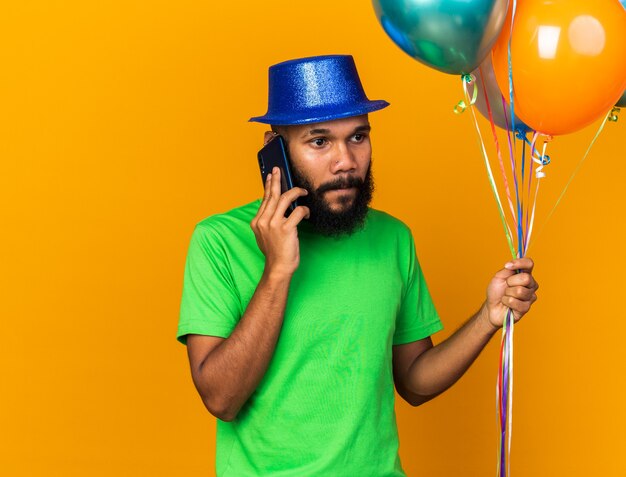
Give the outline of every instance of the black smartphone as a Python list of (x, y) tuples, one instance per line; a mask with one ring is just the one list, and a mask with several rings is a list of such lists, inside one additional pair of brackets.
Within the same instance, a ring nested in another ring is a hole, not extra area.
[[(267, 175), (272, 171), (274, 167), (278, 167), (281, 172), (281, 194), (289, 190), (294, 187), (291, 172), (289, 166), (289, 160), (287, 146), (282, 136), (276, 134), (258, 153), (258, 159), (263, 185), (265, 185)], [(290, 204), (285, 214), (287, 217), (298, 205), (297, 200)]]

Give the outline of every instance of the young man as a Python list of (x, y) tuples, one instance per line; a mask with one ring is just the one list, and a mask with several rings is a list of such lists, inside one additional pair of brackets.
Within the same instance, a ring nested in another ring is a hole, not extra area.
[[(218, 418), (217, 476), (404, 476), (398, 456), (398, 440), (394, 409), (394, 388), (411, 405), (419, 405), (446, 390), (463, 374), (501, 325), (507, 307), (512, 308), (518, 321), (536, 299), (537, 284), (531, 275), (533, 264), (529, 258), (515, 260), (495, 274), (487, 288), (487, 298), (478, 313), (448, 339), (434, 347), (430, 335), (442, 328), (416, 257), (412, 234), (402, 222), (383, 212), (368, 208), (372, 193), (370, 127), (367, 114), (387, 106), (388, 102), (367, 100), (351, 56), (325, 56), (288, 61), (271, 67), (268, 114), (250, 119), (273, 125), (265, 134), (265, 143), (279, 132), (287, 141), (294, 181), (299, 186), (281, 195), (279, 169), (268, 176), (263, 199), (199, 222), (192, 237), (186, 267), (178, 339), (187, 345), (193, 380), (207, 409)], [(285, 210), (297, 198), (300, 205), (286, 219)]]

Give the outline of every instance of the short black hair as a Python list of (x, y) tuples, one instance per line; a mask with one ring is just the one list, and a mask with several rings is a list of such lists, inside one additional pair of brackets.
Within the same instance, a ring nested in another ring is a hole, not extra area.
[(280, 134), (286, 130), (286, 126), (276, 125), (271, 125), (271, 130), (276, 133), (279, 134)]

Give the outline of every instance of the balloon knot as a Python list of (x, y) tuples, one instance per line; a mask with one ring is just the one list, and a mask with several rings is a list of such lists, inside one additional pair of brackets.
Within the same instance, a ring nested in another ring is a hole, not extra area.
[(619, 118), (620, 107), (614, 107), (609, 113), (609, 115), (608, 120), (612, 122), (617, 122)]
[[(471, 74), (464, 74), (461, 75), (463, 87), (466, 99), (469, 99), (469, 104), (470, 106), (474, 105), (477, 99), (478, 90), (474, 84), (473, 88), (473, 92), (471, 98), (468, 92), (468, 85), (472, 84), (475, 80), (475, 77)], [(464, 100), (460, 100), (455, 106), (453, 111), (457, 114), (461, 114), (467, 109), (468, 105)]]
[(461, 77), (464, 83), (470, 84), (471, 83), (475, 80), (475, 77), (471, 74), (462, 74)]
[(526, 139), (526, 131), (525, 131), (521, 128), (516, 128), (515, 135), (517, 139), (522, 140)]

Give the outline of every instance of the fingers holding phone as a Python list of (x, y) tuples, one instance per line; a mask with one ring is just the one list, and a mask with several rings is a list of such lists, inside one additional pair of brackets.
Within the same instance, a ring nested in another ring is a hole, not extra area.
[[(280, 169), (280, 191), (281, 195), (294, 187), (290, 167), (290, 163), (287, 143), (281, 135), (274, 135), (263, 147), (257, 154), (258, 162), (262, 179), (265, 185), (267, 181), (267, 177), (276, 167)], [(285, 216), (289, 216), (292, 211), (299, 205), (295, 199), (294, 201), (289, 203), (285, 211)]]
[(295, 207), (289, 217), (285, 218), (285, 213), (291, 204), (298, 198), (309, 194), (306, 190), (298, 187), (294, 187), (281, 194), (281, 170), (276, 166), (267, 176), (265, 182), (265, 191), (263, 199), (258, 211), (251, 223), (251, 227), (254, 233), (259, 247), (266, 258), (266, 267), (267, 271), (282, 273), (291, 276), (299, 264), (299, 244), (297, 232), (297, 226), (304, 218), (308, 218), (310, 212), (308, 208), (304, 206)]

